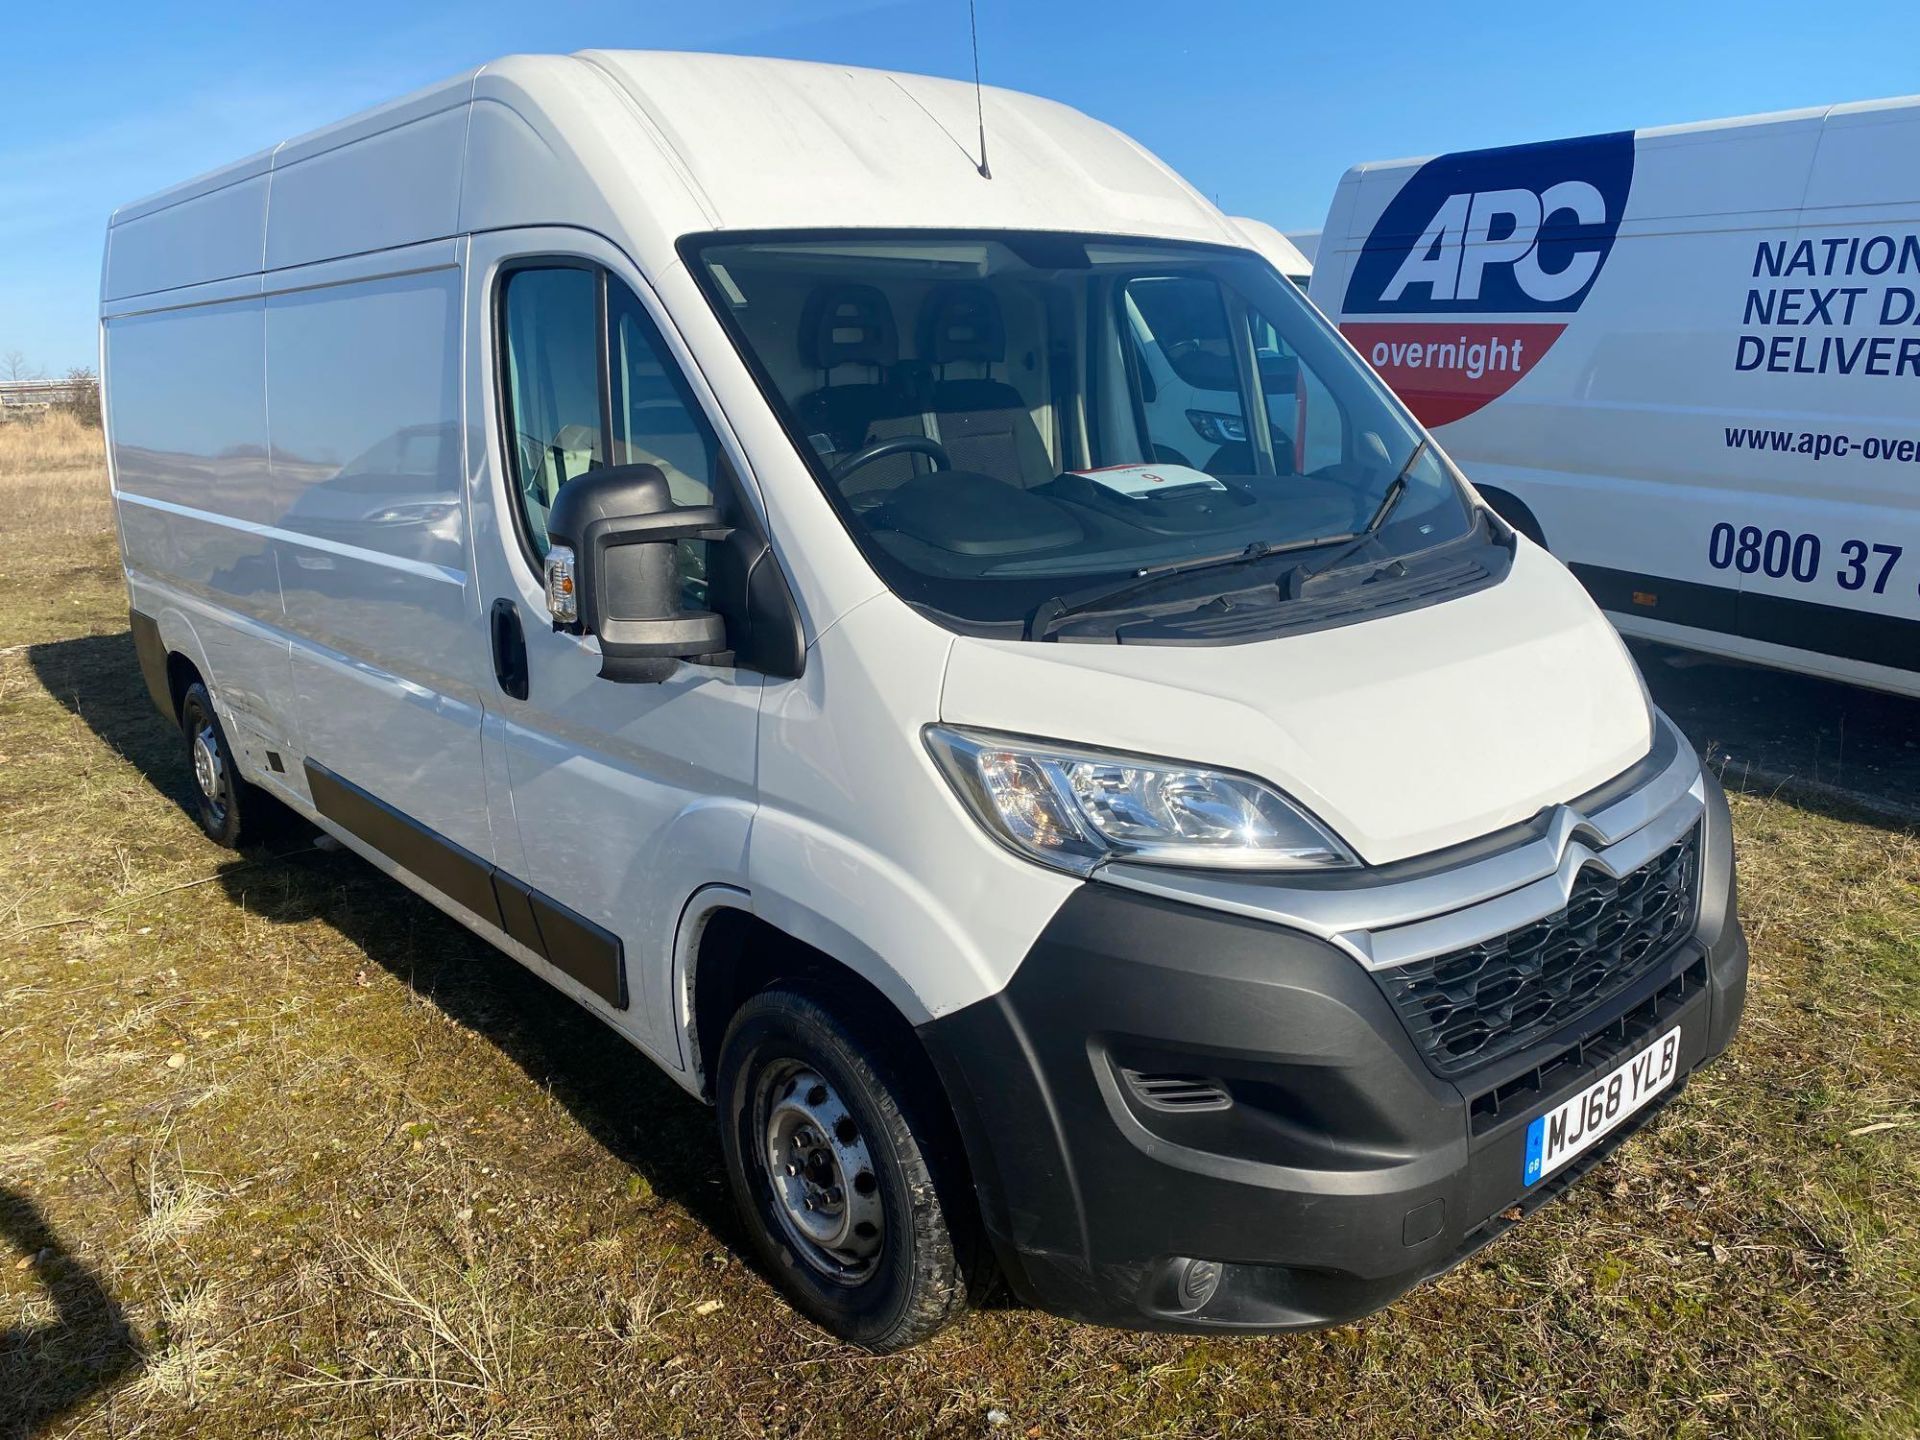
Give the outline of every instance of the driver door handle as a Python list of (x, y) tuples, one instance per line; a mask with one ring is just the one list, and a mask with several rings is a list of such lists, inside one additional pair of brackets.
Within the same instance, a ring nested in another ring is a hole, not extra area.
[(529, 691), (527, 650), (524, 633), (517, 606), (511, 598), (500, 598), (493, 603), (490, 616), (490, 631), (492, 658), (497, 681), (502, 691), (516, 700), (527, 700)]

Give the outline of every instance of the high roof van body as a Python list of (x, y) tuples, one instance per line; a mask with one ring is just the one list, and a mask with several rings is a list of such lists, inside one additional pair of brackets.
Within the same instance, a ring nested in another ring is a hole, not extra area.
[[(1294, 1329), (1358, 1316), (1470, 1253), (1620, 1143), (1730, 1041), (1745, 991), (1725, 799), (1647, 696), (1619, 639), (1562, 566), (1495, 516), (1390, 393), (1225, 216), (1126, 136), (1047, 100), (900, 74), (712, 56), (590, 52), (508, 58), (116, 212), (106, 241), (101, 336), (112, 471), (138, 656), (157, 705), (180, 726), (206, 833), (235, 845), (289, 813), (327, 833), (588, 1007), (717, 1114), (731, 1183), (764, 1267), (810, 1317), (876, 1350), (912, 1343), (958, 1312), (994, 1266), (1032, 1303), (1104, 1323), (1167, 1329)], [(1228, 395), (1235, 428), (1193, 414), (1197, 389)]]
[(1265, 256), (1277, 271), (1304, 289), (1308, 287), (1312, 272), (1311, 260), (1292, 239), (1268, 223), (1250, 217), (1236, 216), (1231, 218), (1234, 225), (1242, 234), (1248, 246)]
[(1905, 694), (1920, 694), (1920, 169), (1920, 97), (1357, 166), (1342, 180), (1329, 213), (1310, 293), (1505, 515), (1562, 559), (1626, 633)]

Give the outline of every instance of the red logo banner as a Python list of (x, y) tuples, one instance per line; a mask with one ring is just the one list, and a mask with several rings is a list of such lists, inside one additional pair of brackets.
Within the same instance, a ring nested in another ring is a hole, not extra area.
[(1470, 323), (1441, 321), (1350, 322), (1340, 326), (1344, 335), (1426, 426), (1437, 427), (1472, 414), (1513, 387), (1539, 360), (1566, 329), (1565, 323)]

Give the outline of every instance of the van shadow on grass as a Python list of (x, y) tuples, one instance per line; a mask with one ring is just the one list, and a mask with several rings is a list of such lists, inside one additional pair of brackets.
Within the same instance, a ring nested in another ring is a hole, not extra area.
[(1800, 807), (1841, 819), (1866, 822), (1898, 830), (1920, 825), (1920, 700), (1790, 672), (1723, 661), (1637, 640), (1631, 644), (1656, 702), (1681, 728), (1730, 789), (1784, 796)]
[(181, 758), (185, 750), (178, 731), (158, 713), (144, 683), (130, 632), (87, 636), (28, 646), (27, 661), (46, 692), (82, 721), (116, 754), (142, 773), (160, 791), (184, 807), (191, 797), (191, 778)]
[(648, 1059), (597, 1017), (349, 851), (304, 848), (305, 840), (263, 865), (228, 865), (219, 876), (228, 895), (254, 918), (292, 925), (322, 919), (441, 1012), (498, 1048), (541, 1090), (559, 1103), (599, 1146), (646, 1180), (655, 1194), (681, 1206), (729, 1248), (744, 1255), (748, 1248), (732, 1208), (711, 1111), (668, 1079)]
[(52, 1306), (53, 1317), (42, 1322), (29, 1318), (0, 1331), (0, 1440), (42, 1434), (52, 1423), (143, 1364), (142, 1350), (119, 1306), (94, 1273), (70, 1255), (35, 1204), (22, 1193), (0, 1183), (0, 1263), (24, 1263)]
[[(322, 918), (367, 955), (464, 1027), (488, 1039), (563, 1106), (600, 1146), (644, 1178), (656, 1194), (683, 1207), (730, 1249), (745, 1256), (750, 1251), (732, 1208), (711, 1114), (606, 1025), (509, 958), (349, 852), (310, 850), (303, 838), (275, 853), (255, 852), (267, 864), (225, 865), (219, 879), (231, 897), (257, 919), (292, 924)], [(162, 793), (186, 809), (193, 795), (183, 742), (155, 710), (140, 675), (129, 633), (33, 645), (27, 658), (44, 687)]]

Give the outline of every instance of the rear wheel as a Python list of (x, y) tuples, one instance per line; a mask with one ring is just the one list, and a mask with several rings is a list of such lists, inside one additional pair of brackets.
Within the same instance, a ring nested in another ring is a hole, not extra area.
[(734, 1017), (720, 1050), (716, 1086), (723, 1147), (735, 1199), (769, 1271), (799, 1310), (832, 1334), (878, 1353), (902, 1349), (928, 1337), (966, 1308), (972, 1243), (964, 1169), (953, 1149), (943, 1109), (926, 1081), (893, 1063), (888, 1046), (823, 989), (776, 987), (752, 997)]
[(203, 832), (217, 843), (231, 849), (270, 838), (288, 812), (276, 800), (241, 777), (207, 688), (198, 680), (190, 685), (181, 703), (180, 721), (195, 789), (191, 809)]

